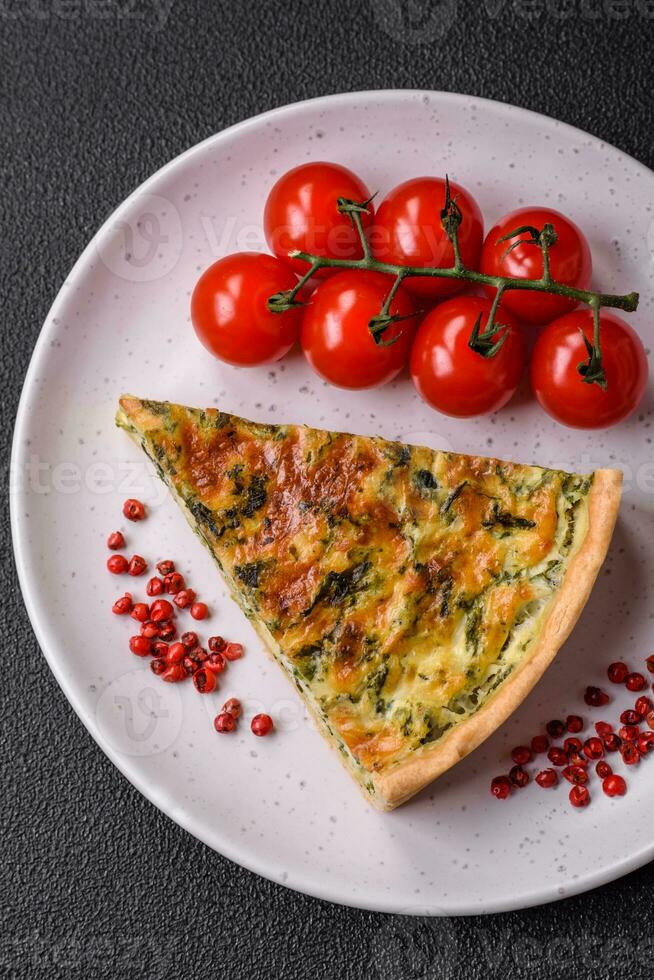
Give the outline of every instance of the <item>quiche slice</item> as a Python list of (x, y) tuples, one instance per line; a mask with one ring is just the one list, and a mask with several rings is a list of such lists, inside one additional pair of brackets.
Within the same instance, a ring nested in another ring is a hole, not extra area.
[(621, 494), (621, 472), (607, 468), (585, 475), (406, 445), (378, 438), (323, 431), (302, 426), (258, 424), (213, 409), (201, 410), (124, 396), (116, 420), (146, 452), (213, 556), (234, 596), (272, 654), (300, 692), (327, 737), (371, 801), (385, 811), (400, 805), (469, 753), (501, 725), (535, 685), (571, 631), (589, 595), (611, 539)]

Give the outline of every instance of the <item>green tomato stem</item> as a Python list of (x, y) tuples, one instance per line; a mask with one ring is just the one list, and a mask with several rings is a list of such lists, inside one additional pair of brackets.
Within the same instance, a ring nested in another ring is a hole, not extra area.
[[(474, 327), (469, 342), (470, 349), (485, 357), (493, 357), (499, 352), (508, 334), (508, 329), (494, 322), (502, 296), (508, 291), (523, 291), (553, 294), (590, 307), (593, 311), (594, 333), (592, 345), (586, 338), (588, 360), (577, 367), (584, 383), (597, 385), (606, 391), (607, 383), (602, 364), (600, 317), (600, 308), (612, 308), (632, 313), (638, 308), (639, 294), (634, 292), (623, 295), (597, 292), (575, 288), (554, 280), (551, 275), (550, 248), (556, 245), (557, 235), (552, 225), (546, 224), (542, 230), (525, 226), (503, 237), (500, 241), (510, 241), (520, 234), (528, 233), (530, 237), (520, 241), (541, 248), (544, 275), (538, 279), (526, 279), (489, 275), (466, 267), (461, 259), (458, 231), (463, 218), (455, 197), (451, 197), (449, 179), (446, 178), (446, 201), (440, 215), (442, 227), (450, 240), (454, 256), (454, 265), (446, 268), (423, 266), (401, 265), (380, 261), (374, 257), (363, 226), (362, 214), (367, 212), (372, 199), (361, 203), (340, 199), (338, 205), (339, 212), (348, 215), (359, 236), (363, 254), (361, 259), (337, 259), (295, 250), (288, 253), (290, 258), (307, 263), (309, 270), (291, 291), (270, 298), (269, 307), (275, 314), (298, 305), (295, 298), (303, 285), (320, 269), (370, 271), (393, 277), (394, 281), (378, 315), (370, 321), (369, 327), (376, 344), (384, 346), (383, 333), (400, 318), (390, 313), (391, 304), (404, 280), (412, 278), (445, 279), (494, 288), (495, 294), (487, 324), (481, 332), (481, 316)], [(506, 251), (511, 252), (520, 242), (515, 241)]]
[(639, 296), (637, 292), (626, 294), (597, 293), (568, 286), (555, 280), (535, 279), (520, 279), (488, 275), (464, 267), (458, 270), (454, 267), (443, 268), (397, 265), (380, 261), (373, 258), (353, 260), (321, 257), (300, 251), (291, 251), (288, 256), (313, 265), (312, 275), (317, 269), (326, 268), (345, 270), (365, 270), (377, 272), (397, 278), (400, 274), (403, 279), (412, 278), (438, 278), (455, 280), (488, 286), (498, 289), (502, 286), (504, 291), (514, 290), (523, 291), (545, 292), (565, 297), (590, 306), (594, 301), (598, 301), (600, 307), (614, 308), (627, 312), (634, 312), (638, 309)]

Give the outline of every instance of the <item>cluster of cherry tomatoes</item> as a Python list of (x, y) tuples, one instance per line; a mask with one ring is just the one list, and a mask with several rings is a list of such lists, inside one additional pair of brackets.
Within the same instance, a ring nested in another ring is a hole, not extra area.
[[(468, 417), (496, 411), (508, 402), (518, 388), (529, 360), (532, 391), (544, 409), (561, 423), (582, 428), (606, 427), (622, 420), (634, 410), (644, 392), (648, 372), (646, 354), (638, 335), (620, 316), (601, 311), (602, 356), (608, 389), (583, 382), (577, 367), (588, 358), (586, 342), (593, 339), (593, 312), (560, 295), (530, 291), (506, 291), (495, 320), (508, 328), (505, 341), (494, 357), (484, 357), (467, 344), (480, 315), (482, 330), (488, 319), (494, 290), (471, 290), (468, 283), (450, 279), (410, 277), (396, 291), (389, 312), (399, 318), (384, 332), (382, 345), (375, 343), (368, 324), (378, 314), (394, 282), (393, 276), (370, 270), (321, 268), (298, 296), (303, 303), (280, 314), (270, 310), (269, 297), (293, 289), (310, 268), (306, 262), (289, 256), (289, 252), (300, 251), (332, 259), (362, 259), (362, 243), (350, 217), (338, 210), (339, 199), (368, 203), (372, 194), (357, 175), (334, 163), (307, 163), (288, 172), (273, 186), (265, 205), (264, 228), (271, 254), (240, 252), (217, 261), (200, 277), (192, 296), (192, 322), (201, 341), (212, 354), (233, 365), (257, 365), (281, 359), (298, 340), (309, 363), (320, 377), (341, 388), (359, 389), (382, 385), (394, 379), (407, 364), (417, 391), (434, 408), (451, 416)], [(580, 228), (559, 212), (543, 207), (522, 208), (501, 218), (484, 238), (483, 216), (471, 193), (451, 183), (451, 190), (462, 216), (457, 238), (464, 266), (492, 276), (537, 279), (543, 275), (543, 253), (522, 234), (507, 242), (499, 240), (519, 227), (553, 225), (558, 238), (550, 251), (551, 274), (555, 281), (583, 290), (590, 287), (592, 260), (588, 243)], [(452, 245), (440, 222), (446, 198), (445, 179), (425, 177), (412, 179), (391, 190), (375, 210), (371, 201), (360, 217), (373, 258), (389, 265), (449, 268), (455, 264)]]

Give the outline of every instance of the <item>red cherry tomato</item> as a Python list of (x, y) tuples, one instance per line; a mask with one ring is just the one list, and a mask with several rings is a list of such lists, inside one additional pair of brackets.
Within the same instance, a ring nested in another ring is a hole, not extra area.
[[(337, 211), (338, 198), (345, 198), (362, 204), (371, 197), (369, 190), (356, 174), (341, 165), (321, 162), (313, 162), (296, 167), (281, 177), (270, 191), (264, 210), (264, 226), (266, 239), (272, 252), (303, 276), (309, 269), (307, 262), (288, 259), (288, 252), (295, 249), (326, 257), (341, 259), (360, 259), (363, 255), (359, 237), (348, 216)], [(369, 204), (369, 213), (361, 214), (363, 226), (368, 227), (373, 219), (373, 207)], [(327, 278), (333, 270), (323, 269), (316, 274), (319, 278)]]
[[(507, 254), (507, 250), (514, 241), (529, 239), (529, 233), (524, 233), (511, 240), (500, 242), (500, 238), (522, 226), (531, 226), (541, 230), (546, 223), (552, 224), (558, 236), (556, 243), (550, 247), (550, 268), (552, 277), (563, 284), (580, 289), (588, 289), (591, 281), (592, 259), (587, 240), (575, 223), (554, 209), (533, 207), (516, 210), (505, 216), (489, 231), (482, 248), (480, 270), (485, 274), (521, 279), (526, 278), (537, 279), (543, 276), (542, 250), (535, 244), (521, 244)], [(538, 324), (546, 323), (574, 309), (578, 304), (573, 300), (547, 293), (535, 292), (507, 291), (502, 299), (503, 306), (518, 317), (523, 323)], [(488, 287), (489, 296), (494, 294), (494, 288)]]
[(471, 350), (468, 344), (475, 322), (482, 314), (481, 331), (486, 326), (491, 305), (490, 301), (478, 297), (466, 296), (452, 299), (440, 304), (425, 317), (417, 333), (411, 355), (410, 368), (413, 381), (420, 395), (434, 408), (448, 415), (459, 417), (469, 417), (498, 410), (510, 400), (520, 381), (526, 362), (526, 345), (522, 329), (513, 316), (500, 307), (495, 321), (509, 327), (509, 333), (499, 352), (490, 358)]
[[(380, 204), (370, 238), (374, 255), (378, 260), (398, 265), (449, 267), (454, 264), (453, 248), (441, 224), (440, 214), (445, 204), (446, 181), (439, 178), (424, 177), (408, 180), (392, 190)], [(461, 257), (465, 265), (477, 269), (483, 237), (483, 218), (477, 203), (465, 189), (450, 182), (451, 196), (455, 198), (462, 213), (462, 220), (459, 230), (459, 242)], [(432, 300), (447, 297), (461, 291), (466, 284), (444, 279), (412, 278), (405, 281), (405, 288), (415, 296)]]
[[(305, 312), (301, 330), (301, 345), (311, 366), (324, 379), (339, 387), (357, 389), (379, 386), (393, 379), (407, 361), (416, 323), (412, 319), (392, 324), (382, 336), (385, 341), (400, 336), (390, 347), (376, 345), (369, 329), (369, 321), (378, 314), (392, 285), (393, 279), (374, 272), (344, 271), (329, 278), (317, 288)], [(391, 305), (390, 313), (403, 316), (415, 313), (415, 306), (410, 297), (400, 287)]]
[(256, 365), (278, 360), (290, 350), (298, 336), (302, 314), (301, 309), (292, 309), (283, 313), (272, 313), (267, 306), (268, 297), (279, 292), (292, 289), (298, 281), (288, 268), (275, 257), (260, 253), (240, 252), (226, 257), (216, 262), (205, 271), (196, 284), (191, 301), (191, 315), (196, 334), (202, 343), (214, 356), (233, 365)]
[(632, 327), (615, 314), (602, 311), (600, 316), (602, 358), (608, 388), (604, 392), (598, 385), (585, 383), (577, 370), (579, 364), (587, 361), (588, 356), (583, 337), (593, 340), (593, 316), (591, 310), (579, 310), (557, 319), (544, 328), (533, 351), (531, 363), (531, 379), (534, 392), (542, 407), (556, 420), (568, 426), (588, 429), (609, 427), (625, 419), (637, 406), (645, 390), (648, 374), (647, 357), (641, 340)]

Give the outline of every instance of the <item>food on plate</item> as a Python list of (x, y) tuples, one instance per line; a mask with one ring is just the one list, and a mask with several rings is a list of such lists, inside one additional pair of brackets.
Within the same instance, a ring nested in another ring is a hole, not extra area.
[[(187, 588), (183, 577), (176, 571), (174, 562), (167, 559), (158, 562), (157, 569), (164, 578), (152, 577), (146, 585), (147, 597), (158, 597), (151, 603), (136, 601), (129, 591), (112, 603), (112, 613), (118, 616), (130, 615), (140, 626), (140, 634), (132, 636), (128, 643), (131, 652), (138, 657), (151, 657), (150, 669), (165, 682), (178, 683), (191, 679), (199, 694), (210, 694), (218, 687), (217, 676), (226, 670), (227, 663), (240, 659), (245, 651), (241, 643), (225, 641), (221, 636), (213, 635), (207, 640), (208, 651), (202, 647), (198, 634), (194, 631), (184, 631), (177, 642), (179, 612), (186, 610), (194, 620), (205, 620), (210, 613), (206, 603), (198, 601), (195, 590)], [(112, 555), (107, 563), (109, 571), (119, 575), (128, 570), (127, 560), (121, 555)], [(145, 506), (138, 501), (127, 501), (126, 510), (132, 511), (135, 504), (145, 518)], [(241, 703), (231, 698), (224, 710), (236, 710)], [(164, 592), (172, 597), (172, 602), (161, 596)]]
[(251, 730), (257, 737), (265, 737), (273, 731), (274, 727), (272, 718), (266, 714), (258, 714), (251, 720)]
[[(511, 212), (500, 219), (488, 233), (483, 246), (479, 268), (484, 274), (519, 279), (541, 279), (544, 271), (541, 249), (534, 247), (539, 231), (549, 224), (553, 229), (555, 238), (550, 251), (550, 274), (558, 283), (582, 290), (588, 290), (591, 282), (592, 258), (588, 243), (583, 233), (574, 222), (556, 210), (542, 207), (527, 207)], [(544, 294), (526, 291), (507, 291), (503, 298), (503, 305), (524, 323), (543, 324), (573, 310), (578, 304), (579, 300), (549, 293)], [(486, 287), (491, 299), (496, 290)]]
[(107, 543), (107, 547), (111, 550), (119, 550), (125, 547), (125, 538), (121, 531), (115, 531), (108, 536)]
[[(610, 307), (632, 312), (638, 307), (638, 293), (622, 295), (590, 292), (591, 253), (584, 235), (572, 221), (549, 207), (522, 208), (505, 216), (491, 230), (483, 243), (483, 217), (471, 194), (447, 178), (425, 177), (409, 179), (389, 192), (375, 215), (372, 195), (357, 176), (339, 164), (306, 163), (281, 176), (267, 197), (264, 219), (266, 237), (277, 258), (242, 253), (217, 262), (200, 278), (192, 297), (192, 321), (199, 338), (214, 355), (232, 364), (261, 364), (285, 356), (302, 326), (302, 345), (309, 362), (321, 378), (345, 388), (375, 387), (393, 378), (405, 362), (417, 324), (407, 325), (407, 318), (424, 314), (424, 307), (460, 292), (468, 285), (485, 288), (490, 300), (481, 317), (469, 318), (466, 331), (444, 326), (445, 311), (437, 307), (429, 319), (430, 327), (419, 332), (412, 356), (414, 384), (427, 403), (446, 414), (464, 417), (499, 410), (516, 390), (523, 347), (509, 318), (512, 313), (528, 324), (544, 324), (585, 303), (593, 313), (592, 336), (565, 382), (606, 392), (608, 383), (602, 360), (601, 309)], [(626, 396), (618, 392), (603, 400), (577, 391), (569, 404), (557, 394), (552, 416), (563, 423), (584, 426), (582, 421), (566, 422), (566, 416), (581, 418), (577, 405), (603, 403), (587, 427), (608, 426), (622, 420), (637, 405), (641, 374), (632, 357), (624, 371)], [(315, 288), (316, 280), (337, 279), (337, 286)], [(411, 295), (421, 307), (407, 312)], [(543, 368), (557, 376), (556, 362)], [(461, 384), (461, 366), (466, 366), (467, 379)], [(263, 279), (272, 291), (264, 298)], [(275, 319), (285, 326), (276, 331)]]
[[(448, 268), (454, 266), (455, 256), (452, 243), (442, 224), (441, 214), (446, 205), (447, 193), (447, 180), (435, 177), (422, 177), (408, 180), (396, 187), (384, 198), (377, 210), (371, 242), (375, 258), (379, 261), (396, 265)], [(463, 263), (470, 268), (477, 269), (483, 238), (483, 217), (475, 200), (464, 188), (453, 182), (449, 182), (451, 197), (455, 200), (461, 216), (461, 222), (458, 228), (458, 245)], [(465, 287), (465, 281), (422, 278), (410, 278), (405, 283), (407, 289), (422, 300), (437, 300), (453, 295)]]
[[(507, 800), (515, 789), (522, 789), (530, 783), (533, 774), (536, 785), (548, 789), (556, 787), (559, 781), (556, 769), (530, 770), (525, 768), (539, 755), (547, 753), (549, 761), (560, 770), (563, 778), (574, 785), (587, 785), (595, 775), (601, 780), (603, 791), (608, 795), (624, 795), (628, 787), (622, 776), (614, 776), (613, 768), (605, 756), (619, 753), (624, 765), (637, 765), (654, 751), (654, 703), (649, 696), (641, 694), (636, 700), (633, 709), (623, 710), (614, 724), (602, 719), (594, 723), (591, 737), (566, 737), (561, 746), (550, 746), (549, 738), (560, 739), (567, 733), (579, 735), (588, 731), (590, 723), (580, 715), (568, 715), (565, 722), (553, 719), (545, 726), (547, 733), (534, 736), (528, 745), (516, 746), (510, 754), (513, 765), (509, 773), (493, 777), (490, 786), (491, 794), (499, 800)], [(626, 663), (618, 660), (608, 665), (607, 675), (612, 684), (624, 685), (628, 691), (643, 691), (647, 686), (644, 675), (630, 670)], [(595, 686), (586, 686), (584, 702), (593, 709), (606, 708), (612, 699), (605, 691)], [(572, 806), (580, 805), (575, 797), (570, 796)], [(645, 661), (647, 668), (654, 658), (650, 656)]]
[[(307, 270), (305, 264), (288, 257), (291, 250), (309, 251), (317, 255), (340, 259), (359, 259), (363, 254), (359, 238), (353, 225), (347, 215), (339, 212), (337, 206), (340, 199), (368, 202), (366, 208), (361, 212), (363, 227), (369, 227), (373, 219), (374, 209), (369, 201), (371, 195), (364, 183), (350, 170), (338, 164), (321, 162), (309, 162), (286, 172), (275, 184), (269, 194), (264, 210), (264, 228), (267, 242), (272, 252), (302, 276)], [(324, 279), (331, 271), (324, 268), (318, 275)]]
[(112, 555), (107, 560), (107, 569), (113, 574), (126, 574), (129, 567), (129, 563), (127, 559), (124, 555)]
[(472, 346), (470, 338), (477, 326), (477, 333), (484, 333), (492, 302), (479, 297), (465, 296), (450, 299), (434, 308), (421, 323), (412, 348), (410, 365), (412, 378), (418, 392), (429, 405), (447, 415), (458, 417), (469, 417), (497, 411), (512, 398), (524, 373), (527, 357), (526, 345), (521, 326), (512, 315), (500, 307), (496, 318), (501, 327), (495, 335), (485, 342), (487, 352), (499, 343), (499, 348), (493, 356), (484, 356)]
[[(373, 387), (391, 379), (404, 361), (414, 329), (397, 325), (412, 314), (397, 311), (408, 303), (407, 291), (422, 303), (445, 299), (471, 284), (484, 288), (492, 299), (483, 317), (468, 321), (467, 352), (464, 331), (444, 327), (438, 307), (430, 321), (431, 331), (421, 330), (413, 352), (413, 378), (419, 392), (433, 408), (458, 417), (498, 410), (508, 401), (522, 355), (514, 330), (497, 318), (514, 314), (529, 324), (541, 324), (565, 314), (582, 302), (592, 309), (593, 334), (567, 380), (604, 392), (609, 388), (602, 357), (600, 309), (609, 307), (631, 312), (638, 307), (638, 294), (617, 295), (589, 292), (592, 258), (585, 236), (573, 222), (552, 208), (523, 208), (506, 215), (491, 230), (482, 246), (484, 218), (470, 194), (447, 178), (426, 177), (409, 180), (390, 191), (375, 214), (369, 191), (356, 175), (337, 164), (308, 163), (291, 170), (277, 181), (267, 200), (264, 219), (267, 240), (281, 263), (299, 275), (283, 282), (278, 269), (269, 268), (270, 279), (280, 278), (263, 307), (254, 281), (227, 274), (220, 262), (203, 275), (193, 295), (192, 320), (203, 343), (217, 356), (231, 363), (261, 364), (285, 355), (302, 321), (302, 345), (310, 363), (322, 378), (342, 387)], [(626, 372), (626, 394), (606, 399), (588, 427), (616, 424), (634, 409), (642, 375), (631, 357)], [(549, 413), (560, 421), (583, 415), (574, 403), (594, 403), (578, 391), (570, 404)], [(307, 304), (302, 299), (313, 280), (333, 277), (348, 288), (316, 289)], [(289, 333), (274, 331), (274, 318), (289, 320)], [(468, 384), (459, 385), (460, 366), (467, 357)], [(370, 303), (372, 275), (379, 283), (376, 304)], [(242, 254), (232, 257), (237, 269), (246, 260)], [(557, 364), (550, 364), (544, 369), (556, 376)], [(481, 360), (496, 362), (493, 370)], [(615, 409), (615, 401), (630, 408)]]
[(300, 341), (306, 358), (319, 376), (339, 387), (359, 389), (379, 386), (392, 380), (407, 363), (416, 324), (416, 307), (411, 297), (401, 288), (397, 290), (389, 309), (390, 315), (397, 318), (386, 334), (387, 345), (377, 345), (369, 328), (370, 320), (378, 314), (388, 294), (388, 280), (379, 273), (345, 271), (337, 273), (319, 285), (311, 297), (302, 322)]
[(368, 797), (381, 809), (396, 808), (474, 749), (505, 720), (536, 683), (568, 635), (586, 601), (607, 550), (619, 506), (621, 474), (613, 469), (582, 475), (410, 446), (377, 438), (321, 431), (306, 427), (249, 422), (214, 409), (201, 410), (125, 396), (116, 419), (149, 456), (215, 560), (237, 600), (272, 653), (300, 691), (325, 734)]
[(630, 325), (612, 312), (602, 312), (600, 316), (602, 360), (606, 381), (605, 389), (593, 384), (579, 384), (578, 365), (588, 357), (588, 347), (592, 346), (594, 328), (592, 312), (578, 309), (546, 325), (538, 338), (531, 359), (531, 378), (533, 391), (544, 410), (562, 424), (586, 429), (603, 428), (616, 424), (630, 415), (638, 405), (646, 388), (648, 373), (647, 357), (642, 341)]
[(222, 360), (234, 365), (249, 366), (272, 362), (281, 358), (291, 349), (298, 337), (301, 319), (300, 308), (290, 309), (281, 317), (272, 312), (268, 305), (269, 297), (275, 293), (292, 289), (296, 284), (296, 278), (286, 265), (276, 258), (262, 253), (242, 252), (222, 258), (207, 269), (197, 282), (191, 299), (191, 318), (197, 336), (208, 351)]
[(139, 500), (131, 498), (126, 500), (123, 506), (123, 515), (131, 521), (136, 522), (144, 519), (146, 515), (145, 505)]

